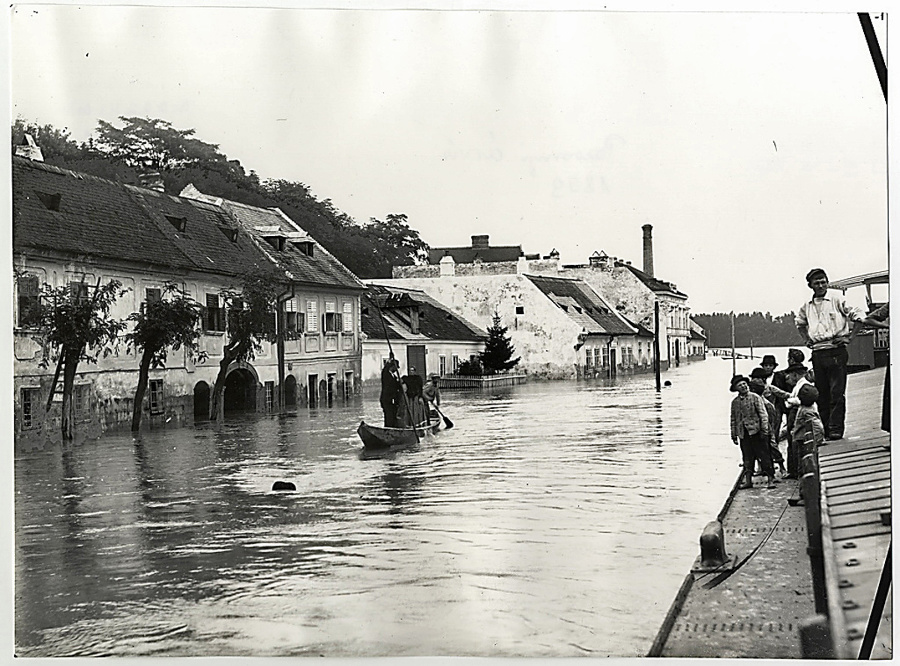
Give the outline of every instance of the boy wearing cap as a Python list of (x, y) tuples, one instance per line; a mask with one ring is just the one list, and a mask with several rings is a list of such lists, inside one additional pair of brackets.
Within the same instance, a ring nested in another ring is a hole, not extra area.
[(816, 401), (818, 397), (818, 391), (812, 384), (806, 383), (798, 390), (797, 398), (799, 402), (791, 438), (795, 441), (799, 441), (805, 431), (809, 431), (813, 437), (817, 447), (825, 444), (824, 428), (816, 407)]
[(815, 384), (819, 394), (818, 405), (820, 415), (826, 430), (826, 439), (834, 440), (843, 438), (846, 407), (845, 391), (846, 387), (848, 354), (847, 347), (852, 336), (854, 325), (862, 323), (863, 315), (859, 309), (848, 305), (841, 296), (828, 294), (828, 277), (822, 268), (813, 268), (806, 276), (807, 284), (813, 292), (813, 298), (802, 305), (795, 321), (798, 330), (812, 351), (812, 364), (815, 377)]
[[(764, 400), (769, 422), (769, 450), (771, 459), (774, 465), (778, 465), (782, 478), (786, 476), (786, 472), (784, 464), (784, 460), (777, 443), (777, 429), (780, 425), (775, 423), (776, 415), (776, 410), (773, 404), (768, 400)], [(761, 376), (764, 371), (760, 368), (755, 368), (751, 374), (750, 385), (750, 391), (758, 395), (762, 396), (766, 388), (766, 383), (765, 378)]]
[(764, 472), (768, 478), (767, 488), (774, 488), (774, 469), (769, 450), (769, 421), (764, 399), (750, 390), (748, 377), (737, 375), (732, 378), (730, 390), (739, 394), (732, 401), (730, 422), (733, 443), (740, 446), (742, 452), (744, 481), (739, 488), (751, 488), (753, 471), (756, 459), (760, 460)]

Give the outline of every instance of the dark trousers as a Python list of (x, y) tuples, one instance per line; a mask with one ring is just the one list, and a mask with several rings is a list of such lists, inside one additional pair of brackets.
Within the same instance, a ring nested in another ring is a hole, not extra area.
[(815, 386), (819, 393), (818, 410), (827, 436), (838, 438), (843, 437), (846, 408), (846, 401), (845, 397), (847, 376), (848, 353), (846, 345), (838, 348), (812, 351), (812, 364), (815, 375)]
[(774, 469), (771, 457), (768, 438), (760, 432), (752, 435), (748, 434), (745, 428), (743, 435), (740, 439), (740, 447), (742, 455), (744, 471), (747, 481), (751, 480), (756, 459), (760, 461), (761, 468), (766, 476), (774, 477)]
[(890, 382), (890, 365), (888, 365), (885, 374), (883, 394), (882, 419), (881, 429), (890, 433), (891, 414), (890, 405), (891, 401)]
[(396, 405), (393, 401), (382, 400), (381, 405), (384, 415), (384, 427), (396, 427), (396, 414), (397, 410)]

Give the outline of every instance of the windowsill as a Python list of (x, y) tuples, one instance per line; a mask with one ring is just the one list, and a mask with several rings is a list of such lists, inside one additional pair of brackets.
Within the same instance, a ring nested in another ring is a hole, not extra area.
[(221, 337), (225, 335), (225, 331), (215, 331), (207, 330), (202, 333), (205, 335), (217, 337)]
[(37, 334), (41, 333), (40, 327), (16, 326), (14, 329), (14, 333), (29, 334)]

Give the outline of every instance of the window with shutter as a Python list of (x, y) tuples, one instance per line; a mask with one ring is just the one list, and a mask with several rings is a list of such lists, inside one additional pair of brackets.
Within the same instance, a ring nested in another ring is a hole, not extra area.
[(16, 283), (17, 291), (17, 302), (18, 308), (17, 312), (18, 324), (19, 327), (34, 327), (40, 324), (41, 311), (40, 310), (40, 290), (38, 277), (34, 275), (26, 275), (18, 278)]
[(318, 332), (319, 328), (318, 324), (317, 301), (313, 300), (306, 300), (306, 321), (307, 325), (306, 330), (310, 333), (314, 333)]
[(79, 303), (87, 301), (88, 297), (88, 285), (84, 282), (69, 282), (68, 285), (70, 294), (74, 302)]
[(205, 330), (213, 332), (221, 332), (225, 330), (223, 313), (220, 304), (218, 294), (206, 294), (206, 303), (204, 321)]
[(342, 331), (345, 333), (353, 333), (354, 330), (352, 314), (353, 307), (352, 302), (347, 301), (343, 303), (342, 324)]

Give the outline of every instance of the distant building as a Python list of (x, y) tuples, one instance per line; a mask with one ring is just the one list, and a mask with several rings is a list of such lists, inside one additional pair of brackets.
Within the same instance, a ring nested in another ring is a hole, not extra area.
[(531, 376), (553, 379), (631, 371), (639, 366), (638, 357), (652, 352), (638, 347), (638, 332), (598, 294), (581, 280), (503, 272), (496, 274), (473, 274), (379, 280), (379, 284), (421, 290), (448, 309), (485, 330), (491, 326), (494, 312), (500, 316), (501, 324), (507, 328), (516, 354), (521, 357), (519, 367)]
[(363, 348), (362, 357), (362, 378), (365, 385), (379, 385), (381, 371), (391, 352), (400, 364), (401, 374), (410, 374), (415, 367), (415, 374), (425, 378), (433, 374), (444, 376), (455, 374), (460, 364), (471, 359), (483, 350), (487, 333), (446, 308), (422, 291), (375, 284), (371, 284), (363, 298), (362, 315)]
[[(651, 333), (655, 330), (655, 305), (659, 302), (659, 342), (661, 366), (663, 370), (685, 359), (698, 358), (691, 347), (690, 310), (687, 295), (677, 289), (675, 284), (654, 277), (652, 226), (646, 223), (643, 227), (643, 271), (628, 262), (609, 255), (602, 251), (593, 253), (586, 264), (561, 264), (555, 250), (545, 256), (524, 254), (519, 246), (507, 246), (502, 253), (487, 255), (491, 260), (471, 261), (474, 246), (487, 245), (487, 236), (474, 236), (472, 248), (443, 248), (439, 259), (436, 249), (428, 266), (398, 266), (393, 269), (394, 279), (453, 278), (477, 276), (519, 274), (555, 276), (580, 279), (587, 283), (611, 305), (617, 313)], [(455, 254), (450, 250), (461, 250)]]
[(451, 257), (456, 264), (494, 263), (501, 262), (517, 262), (520, 256), (529, 259), (537, 259), (537, 255), (524, 255), (521, 245), (511, 246), (490, 246), (489, 241), (489, 235), (473, 235), (471, 246), (465, 247), (455, 247), (433, 248), (428, 251), (428, 262), (432, 265), (438, 265), (447, 256)]

